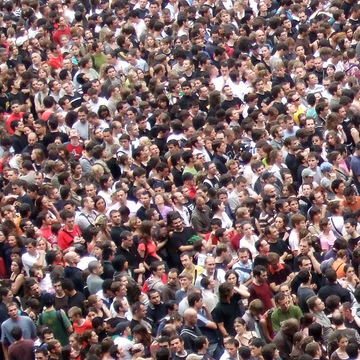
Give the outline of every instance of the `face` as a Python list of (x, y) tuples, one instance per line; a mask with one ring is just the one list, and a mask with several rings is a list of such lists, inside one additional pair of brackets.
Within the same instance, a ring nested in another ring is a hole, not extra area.
[(238, 348), (233, 344), (225, 344), (225, 348), (231, 358), (237, 358), (237, 354)]
[(288, 312), (290, 307), (290, 302), (288, 298), (284, 298), (286, 299), (280, 300), (277, 302), (278, 309), (279, 308), (284, 312)]

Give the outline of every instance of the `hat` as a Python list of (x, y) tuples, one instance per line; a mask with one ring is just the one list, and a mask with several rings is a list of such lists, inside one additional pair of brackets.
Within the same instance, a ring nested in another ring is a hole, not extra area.
[(24, 36), (22, 36), (16, 39), (16, 46), (21, 47), (28, 39), (28, 37)]
[(250, 49), (253, 50), (260, 48), (258, 47), (260, 46), (256, 43), (252, 43), (250, 46)]
[(301, 175), (303, 178), (306, 177), (313, 177), (317, 174), (315, 172), (308, 168), (307, 168), (303, 170), (301, 174)]
[(326, 172), (330, 171), (333, 167), (333, 165), (331, 163), (327, 162), (323, 162), (320, 167), (321, 172)]
[(272, 172), (270, 171), (265, 171), (262, 176), (263, 180), (266, 180), (276, 175)]
[(186, 359), (187, 360), (202, 360), (203, 358), (203, 356), (200, 356), (195, 354), (191, 354), (187, 356)]
[(54, 298), (52, 294), (48, 293), (44, 293), (42, 296), (42, 301), (43, 305), (47, 307), (53, 305), (54, 303)]
[(75, 137), (80, 138), (80, 137), (77, 130), (75, 129), (71, 129), (73, 130), (70, 130), (69, 138)]
[(103, 4), (107, 3), (110, 1), (108, 0), (101, 0), (100, 3)]
[(121, 336), (122, 336), (126, 328), (130, 326), (130, 321), (124, 321), (126, 322), (121, 322), (116, 325), (116, 333)]

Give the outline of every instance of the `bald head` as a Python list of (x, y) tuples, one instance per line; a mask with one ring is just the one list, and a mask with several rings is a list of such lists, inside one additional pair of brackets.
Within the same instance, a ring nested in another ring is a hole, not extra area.
[(66, 254), (65, 254), (64, 258), (66, 262), (67, 263), (71, 266), (72, 264), (73, 266), (76, 265), (78, 262), (78, 254), (75, 252), (74, 252), (71, 251)]

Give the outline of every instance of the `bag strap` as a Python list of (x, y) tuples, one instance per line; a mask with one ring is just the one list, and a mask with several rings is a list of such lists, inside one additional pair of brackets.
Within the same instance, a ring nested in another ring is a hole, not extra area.
[(332, 216), (330, 219), (333, 226), (337, 233), (341, 236), (342, 236), (342, 233), (337, 229), (335, 225)]
[(56, 315), (58, 320), (61, 324), (64, 330), (67, 332), (67, 329), (65, 327), (64, 320), (62, 316), (61, 310), (56, 310)]

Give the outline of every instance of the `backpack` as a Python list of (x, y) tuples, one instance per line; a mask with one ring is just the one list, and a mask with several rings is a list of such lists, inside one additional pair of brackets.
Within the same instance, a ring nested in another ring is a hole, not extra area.
[[(61, 310), (56, 310), (56, 316), (61, 325), (67, 334), (67, 329), (66, 329), (62, 315)], [(38, 321), (39, 325), (43, 325), (43, 314), (42, 312), (39, 316)]]

